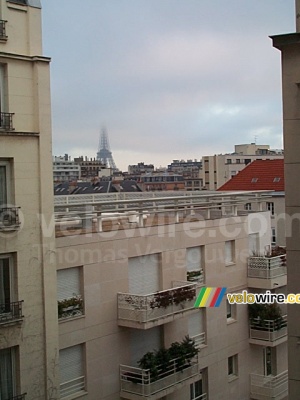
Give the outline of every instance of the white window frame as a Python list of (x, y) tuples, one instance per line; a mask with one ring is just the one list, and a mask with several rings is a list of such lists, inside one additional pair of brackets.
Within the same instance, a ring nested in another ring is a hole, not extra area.
[(235, 264), (235, 241), (233, 240), (229, 240), (231, 241), (227, 241), (224, 243), (225, 251), (225, 264), (226, 266), (230, 265)]
[(86, 393), (85, 380), (86, 373), (85, 372), (85, 344), (79, 344), (74, 346), (63, 349), (61, 349), (59, 353), (60, 375), (60, 398), (64, 398), (67, 397)]
[(11, 163), (8, 161), (0, 160), (0, 167), (4, 167), (5, 173), (4, 172), (5, 176), (6, 183), (5, 181), (6, 196), (6, 200), (2, 203), (0, 198), (0, 208), (2, 204), (3, 205), (6, 205), (11, 204)]
[[(82, 272), (82, 266), (73, 267), (64, 269), (57, 270), (57, 298), (59, 310), (59, 315), (59, 319), (64, 318), (69, 318), (81, 316), (84, 314), (83, 301), (83, 295)], [(74, 300), (72, 305), (67, 304), (70, 299)], [(62, 307), (64, 311), (60, 310)], [(65, 307), (62, 306), (66, 303)]]
[(274, 202), (267, 202), (266, 205), (268, 211), (270, 211), (272, 217), (273, 215), (274, 217), (275, 212), (273, 211), (275, 211)]
[[(11, 254), (2, 254), (4, 255), (0, 255), (0, 260), (6, 259), (7, 261), (8, 259), (9, 267), (8, 265), (9, 271), (9, 303), (11, 303), (15, 301), (14, 286), (14, 275), (13, 258)], [(2, 300), (1, 299), (2, 295), (0, 295), (0, 305), (2, 304)], [(1, 287), (0, 286), (0, 291), (2, 291)], [(0, 309), (0, 314), (1, 312), (1, 307)], [(1, 286), (1, 281), (0, 284)]]
[[(202, 244), (202, 246), (198, 246), (192, 247), (186, 249), (186, 259), (187, 279), (188, 281), (195, 282), (201, 284), (205, 283), (204, 282), (204, 268), (205, 252), (205, 248)], [(192, 276), (188, 277), (190, 272)]]
[(230, 304), (230, 303), (227, 299), (226, 302), (226, 312), (227, 324), (229, 324), (236, 321), (237, 312), (236, 308), (236, 304)]
[[(203, 397), (204, 392), (203, 391), (203, 381), (201, 376), (201, 379), (190, 384), (190, 400), (201, 400)], [(197, 394), (198, 390), (197, 385), (198, 385), (201, 384), (201, 393), (199, 394)]]
[(235, 355), (228, 357), (228, 379), (229, 381), (234, 379), (238, 377), (238, 354), (235, 354)]

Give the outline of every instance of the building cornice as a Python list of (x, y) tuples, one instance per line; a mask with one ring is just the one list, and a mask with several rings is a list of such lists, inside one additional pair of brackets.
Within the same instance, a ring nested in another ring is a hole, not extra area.
[(0, 52), (0, 58), (11, 59), (26, 61), (33, 62), (44, 62), (49, 63), (51, 62), (51, 58), (50, 57), (40, 56), (30, 56), (19, 54), (3, 52)]

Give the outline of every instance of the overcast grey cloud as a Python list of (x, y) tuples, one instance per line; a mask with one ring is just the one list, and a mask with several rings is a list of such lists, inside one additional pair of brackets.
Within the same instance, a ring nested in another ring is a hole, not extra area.
[(252, 142), (256, 136), (258, 143), (269, 144), (274, 148), (282, 147), (280, 52), (273, 48), (268, 35), (294, 32), (294, 0), (71, 0), (43, 0), (43, 34), (45, 55), (52, 57), (51, 72), (53, 133), (53, 153), (58, 156), (63, 154), (96, 156), (100, 130), (105, 124), (116, 164), (120, 169), (127, 169), (127, 165), (141, 161), (152, 162), (157, 166), (164, 165), (177, 158), (199, 158), (203, 155), (232, 151), (234, 144)]

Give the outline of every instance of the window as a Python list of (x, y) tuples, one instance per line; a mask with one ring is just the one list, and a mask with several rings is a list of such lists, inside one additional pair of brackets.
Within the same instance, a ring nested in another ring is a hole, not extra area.
[(235, 242), (233, 241), (226, 241), (225, 244), (225, 265), (229, 265), (234, 263), (235, 261)]
[(236, 320), (236, 304), (230, 304), (228, 300), (226, 300), (226, 313), (227, 323), (235, 322)]
[(280, 177), (275, 177), (273, 180), (273, 182), (280, 182), (281, 177), (280, 179)]
[(59, 319), (79, 316), (83, 314), (83, 303), (81, 285), (81, 267), (72, 267), (74, 268), (63, 269), (57, 271), (57, 283), (58, 287), (57, 289), (58, 311), (58, 315)]
[(13, 398), (16, 394), (16, 368), (15, 364), (16, 358), (16, 348), (7, 348), (0, 350), (0, 399), (8, 399)]
[(190, 384), (190, 400), (199, 400), (201, 399), (203, 394), (204, 394), (203, 391), (202, 379), (199, 380)]
[(258, 178), (254, 177), (253, 179), (252, 177), (251, 183), (257, 183), (258, 182)]
[(235, 355), (228, 358), (228, 375), (229, 379), (232, 378), (237, 377), (238, 375), (238, 359), (237, 355)]
[(251, 203), (246, 203), (244, 207), (245, 210), (250, 211), (252, 210), (252, 206)]
[(187, 280), (193, 282), (204, 283), (203, 258), (204, 260), (204, 246), (199, 246), (197, 247), (187, 248), (186, 251), (186, 258), (187, 276)]
[(143, 256), (129, 258), (128, 262), (129, 278), (129, 292), (135, 294), (148, 294), (156, 292), (160, 290), (160, 254), (151, 254)]
[(6, 206), (10, 201), (9, 184), (10, 177), (10, 173), (9, 162), (4, 161), (0, 161), (0, 207), (4, 205)]
[(15, 299), (14, 286), (14, 281), (13, 258), (11, 255), (0, 255), (0, 324), (22, 319), (22, 302)]
[(266, 203), (267, 207), (267, 210), (270, 211), (272, 216), (274, 216), (274, 202), (268, 202)]
[(263, 350), (264, 370), (264, 375), (267, 376), (272, 375), (276, 375), (276, 372), (274, 366), (276, 367), (276, 362), (272, 362), (276, 360), (276, 352), (273, 352), (273, 349), (270, 347), (264, 347)]
[(276, 245), (276, 229), (274, 228), (272, 228), (272, 235), (271, 239), (272, 245)]
[(231, 172), (231, 177), (235, 176), (236, 175), (236, 171), (234, 170), (232, 171)]
[(195, 340), (196, 347), (199, 348), (203, 346), (205, 346), (206, 342), (205, 333), (205, 311), (203, 308), (199, 308), (198, 311), (188, 316), (188, 333), (191, 338)]
[(232, 162), (232, 160), (231, 159), (227, 159), (226, 162), (227, 164), (231, 164)]
[(62, 398), (76, 394), (85, 391), (85, 377), (83, 361), (84, 359), (84, 346), (81, 344), (60, 350), (59, 355), (60, 377), (60, 397)]
[(240, 164), (240, 159), (236, 159), (236, 163), (239, 164)]

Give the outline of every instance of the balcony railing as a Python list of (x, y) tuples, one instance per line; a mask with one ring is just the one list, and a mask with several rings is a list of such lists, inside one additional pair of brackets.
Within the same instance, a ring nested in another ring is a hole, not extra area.
[(2, 112), (0, 114), (0, 129), (7, 130), (5, 131), (10, 131), (14, 130), (13, 125), (13, 121), (12, 121), (14, 113), (10, 113)]
[(275, 376), (269, 375), (271, 376), (266, 376), (254, 374), (250, 374), (250, 381), (251, 399), (269, 399), (276, 400), (282, 399), (284, 395), (287, 396), (288, 392), (288, 371), (285, 371), (280, 374)]
[(120, 373), (121, 393), (120, 397), (130, 399), (142, 398), (154, 400), (171, 393), (178, 389), (195, 381), (199, 377), (198, 364), (198, 358), (197, 356), (182, 365), (179, 359), (174, 359), (163, 365), (159, 365), (155, 371), (155, 374), (148, 369), (144, 369), (123, 365), (120, 366)]
[(20, 207), (1, 207), (0, 205), (0, 231), (7, 230), (17, 230), (20, 226), (21, 225), (19, 215), (19, 211)]
[(7, 400), (25, 400), (27, 393), (23, 393), (25, 394), (17, 395), (13, 397), (8, 398)]
[(6, 29), (6, 22), (8, 22), (4, 20), (0, 20), (0, 40), (7, 40)]
[(23, 301), (20, 301), (16, 302), (8, 303), (4, 304), (0, 304), (0, 325), (19, 321), (23, 319), (22, 310), (22, 305)]
[(119, 325), (144, 329), (146, 329), (152, 326), (151, 324), (158, 325), (171, 321), (184, 312), (194, 309), (194, 305), (196, 298), (196, 292), (197, 284), (186, 282), (181, 283), (177, 282), (176, 287), (150, 294), (143, 295), (139, 295), (127, 293), (118, 293), (118, 321)]
[(198, 349), (206, 345), (206, 336), (205, 332), (203, 332), (199, 334), (194, 336), (191, 336), (191, 339), (193, 339), (195, 343), (195, 347)]
[(60, 384), (60, 398), (62, 398), (73, 395), (85, 391), (85, 376), (81, 376), (77, 378)]
[(260, 318), (254, 318), (250, 320), (250, 340), (253, 339), (257, 341), (268, 342), (274, 342), (278, 340), (287, 336), (287, 316), (285, 315), (280, 318), (273, 320), (263, 320)]
[(269, 279), (281, 276), (287, 274), (286, 263), (286, 255), (285, 254), (281, 255), (272, 257), (256, 256), (249, 257), (248, 262), (248, 277), (255, 278)]

